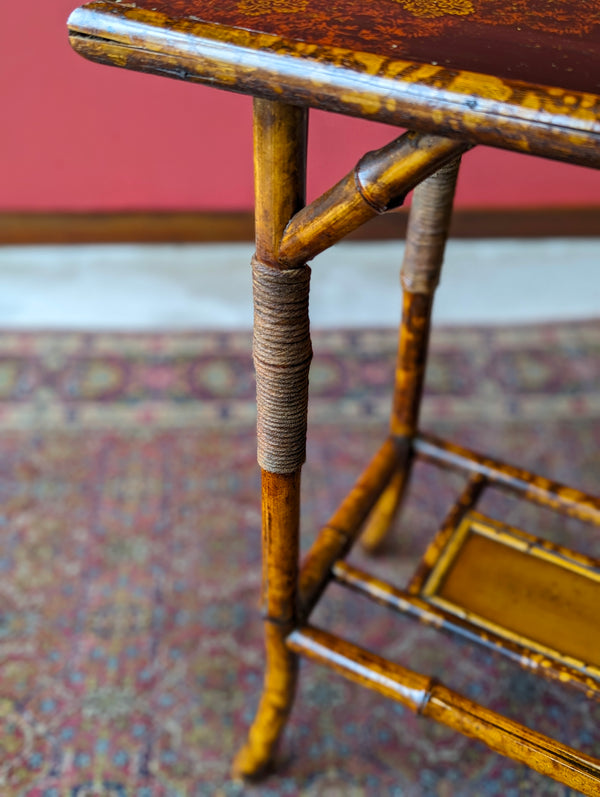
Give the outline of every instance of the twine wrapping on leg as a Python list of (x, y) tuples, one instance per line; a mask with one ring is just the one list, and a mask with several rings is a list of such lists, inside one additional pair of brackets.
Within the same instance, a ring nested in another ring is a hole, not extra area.
[(404, 290), (413, 293), (432, 294), (438, 284), (452, 212), (452, 205), (461, 158), (457, 158), (420, 183), (415, 189), (409, 218), (403, 264), (401, 272), (401, 283)]
[(304, 464), (308, 403), (308, 375), (312, 352), (309, 327), (308, 305), (310, 270), (307, 266), (288, 270), (281, 270), (268, 266), (253, 258), (254, 320), (254, 337), (253, 354), (256, 373), (258, 420), (257, 424), (258, 462), (263, 469), (273, 473), (286, 474), (294, 472)]

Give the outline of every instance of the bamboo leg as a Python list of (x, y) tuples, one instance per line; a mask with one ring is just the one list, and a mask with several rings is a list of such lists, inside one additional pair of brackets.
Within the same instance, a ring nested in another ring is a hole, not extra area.
[[(442, 168), (415, 188), (410, 214), (401, 278), (403, 290), (403, 312), (400, 330), (391, 426), (392, 435), (411, 441), (417, 430), (426, 363), (434, 292), (438, 283), (451, 216), (454, 193), (460, 159), (456, 159)], [(394, 475), (366, 524), (361, 539), (363, 547), (372, 552), (380, 547), (399, 508), (409, 479), (412, 458), (409, 453), (402, 465)]]
[(257, 378), (258, 430), (258, 457), (262, 472), (263, 600), (265, 627), (266, 661), (263, 694), (246, 743), (233, 762), (233, 774), (238, 777), (258, 777), (270, 768), (293, 702), (297, 677), (297, 656), (287, 648), (285, 640), (296, 624), (299, 538), (300, 474), (305, 449), (308, 370), (311, 354), (308, 327), (308, 268), (281, 270), (276, 255), (284, 228), (290, 218), (304, 203), (307, 112), (299, 108), (265, 100), (255, 100), (256, 256), (254, 260), (255, 325), (254, 354)]
[(398, 460), (403, 454), (401, 448), (391, 436), (384, 443), (374, 456), (350, 492), (342, 502), (329, 521), (321, 530), (302, 563), (299, 579), (299, 597), (300, 619), (305, 621), (331, 579), (333, 566), (337, 560), (346, 556), (350, 551), (361, 530), (365, 520), (388, 482)]
[(408, 480), (410, 467), (406, 462), (402, 467), (394, 472), (389, 483), (373, 509), (363, 529), (360, 541), (363, 549), (372, 553), (376, 553), (382, 543), (400, 508)]
[(258, 777), (266, 772), (270, 767), (293, 703), (297, 677), (297, 656), (287, 648), (285, 640), (294, 627), (298, 558), (298, 527), (300, 474), (285, 475), (273, 474), (263, 471), (263, 603), (265, 618), (265, 634), (266, 662), (263, 692), (256, 715), (245, 745), (234, 760), (233, 773), (239, 777)]

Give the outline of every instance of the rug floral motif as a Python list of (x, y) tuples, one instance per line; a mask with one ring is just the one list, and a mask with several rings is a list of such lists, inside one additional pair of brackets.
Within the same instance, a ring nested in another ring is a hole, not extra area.
[[(26, 334), (0, 334), (0, 390), (2, 533), (0, 596), (0, 794), (9, 797), (284, 797), (288, 795), (447, 797), (458, 795), (566, 795), (574, 792), (307, 662), (302, 667), (299, 696), (281, 748), (278, 771), (260, 785), (245, 786), (229, 779), (229, 764), (253, 715), (262, 681), (262, 647), (258, 600), (260, 573), (258, 475), (255, 459), (253, 381), (247, 333), (154, 335)], [(600, 475), (600, 325), (591, 323), (530, 328), (441, 330), (434, 338), (422, 422), (428, 429), (568, 482), (594, 490)], [(539, 682), (509, 662), (432, 633), (331, 587), (314, 621), (436, 678), (477, 700), (590, 753), (596, 750), (600, 707), (555, 684)], [(307, 465), (304, 476), (303, 548), (307, 546), (384, 436), (394, 367), (395, 333), (386, 331), (316, 333)], [(383, 556), (368, 565), (403, 584), (451, 503), (453, 482), (423, 466), (416, 477), (404, 514)], [(599, 536), (542, 514), (543, 531), (571, 546), (579, 539), (588, 553), (600, 555)], [(539, 519), (510, 505), (510, 522), (529, 523)]]

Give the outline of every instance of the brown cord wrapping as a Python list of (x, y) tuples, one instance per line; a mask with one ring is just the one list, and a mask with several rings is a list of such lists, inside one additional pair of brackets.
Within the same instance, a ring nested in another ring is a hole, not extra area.
[(404, 290), (413, 293), (430, 294), (438, 284), (452, 212), (452, 204), (460, 162), (460, 157), (444, 166), (417, 186), (414, 191), (407, 232), (404, 258), (401, 274), (401, 283)]
[(308, 397), (308, 375), (312, 352), (309, 325), (308, 306), (310, 275), (310, 268), (306, 266), (289, 270), (281, 270), (268, 266), (253, 258), (254, 324), (253, 356), (256, 373), (258, 419), (257, 423), (258, 461), (263, 469), (273, 473), (286, 474), (295, 472), (305, 462), (305, 449)]

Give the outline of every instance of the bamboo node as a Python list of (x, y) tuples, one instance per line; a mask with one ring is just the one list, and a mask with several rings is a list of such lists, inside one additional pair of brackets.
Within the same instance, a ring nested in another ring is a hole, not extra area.
[(253, 355), (257, 382), (257, 411), (258, 462), (263, 469), (273, 473), (288, 474), (297, 471), (305, 461), (305, 450), (308, 398), (308, 375), (312, 354), (308, 310), (310, 271), (308, 266), (286, 270), (281, 270), (265, 264), (253, 257), (254, 325)]
[(376, 185), (373, 180), (370, 184), (368, 180), (362, 173), (362, 169), (367, 163), (371, 165), (373, 153), (369, 152), (358, 163), (353, 172), (355, 188), (358, 193), (365, 203), (376, 213), (380, 215), (390, 210), (398, 208), (404, 204), (408, 191), (404, 190), (397, 194), (393, 194), (390, 196), (385, 195), (385, 202), (373, 189)]

